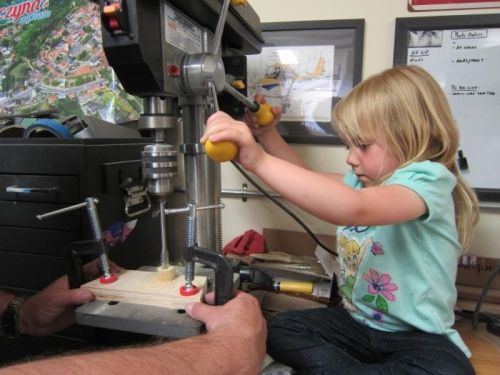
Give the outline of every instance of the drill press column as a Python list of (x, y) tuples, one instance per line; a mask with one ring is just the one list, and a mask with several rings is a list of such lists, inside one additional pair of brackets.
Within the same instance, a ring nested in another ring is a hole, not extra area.
[[(184, 156), (185, 185), (186, 189), (186, 202), (188, 205), (203, 206), (209, 206), (218, 204), (220, 199), (217, 200), (218, 188), (220, 184), (216, 178), (218, 165), (206, 158), (203, 146), (198, 142), (204, 131), (205, 115), (204, 106), (204, 98), (200, 97), (182, 97), (178, 99), (182, 108), (183, 116), (183, 135), (184, 143), (179, 147)], [(200, 246), (220, 251), (218, 243), (216, 217), (218, 214), (218, 210), (207, 210), (209, 211), (200, 212), (197, 217), (197, 227), (196, 237), (197, 241)]]

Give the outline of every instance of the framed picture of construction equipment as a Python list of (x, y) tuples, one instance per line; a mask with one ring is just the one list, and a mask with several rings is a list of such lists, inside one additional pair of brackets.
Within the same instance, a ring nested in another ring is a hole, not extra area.
[(439, 82), (447, 97), (460, 133), (460, 147), (457, 158), (462, 175), (475, 190), (484, 208), (490, 205), (497, 207), (500, 200), (500, 174), (491, 172), (498, 169), (497, 163), (500, 158), (500, 127), (497, 122), (500, 115), (500, 76), (497, 71), (500, 64), (500, 14), (396, 18), (394, 65), (409, 64), (418, 65), (424, 68)]
[(336, 20), (272, 23), (263, 23), (262, 28), (265, 43), (260, 54), (247, 56), (247, 94), (251, 99), (257, 94), (262, 94), (271, 105), (282, 106), (283, 114), (278, 130), (288, 143), (322, 144), (343, 144), (332, 128), (332, 110), (336, 103), (352, 89), (361, 79), (363, 55), (364, 19), (352, 20)]

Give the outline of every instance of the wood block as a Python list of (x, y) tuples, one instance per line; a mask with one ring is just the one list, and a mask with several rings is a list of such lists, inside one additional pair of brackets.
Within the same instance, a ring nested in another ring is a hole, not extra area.
[(207, 279), (205, 276), (195, 276), (193, 282), (199, 289), (198, 293), (192, 296), (182, 296), (179, 291), (181, 286), (185, 284), (185, 276), (181, 275), (170, 281), (166, 281), (161, 279), (156, 272), (129, 270), (125, 270), (118, 274), (118, 280), (109, 284), (103, 284), (97, 279), (83, 285), (82, 288), (86, 288), (92, 291), (98, 299), (147, 305), (165, 307), (175, 309), (183, 309), (188, 302), (198, 302), (202, 301), (206, 291)]

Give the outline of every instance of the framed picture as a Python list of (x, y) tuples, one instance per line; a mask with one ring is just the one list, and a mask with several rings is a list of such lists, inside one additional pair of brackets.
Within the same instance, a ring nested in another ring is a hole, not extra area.
[(498, 122), (500, 115), (500, 76), (499, 72), (500, 60), (500, 14), (487, 14), (483, 15), (469, 15), (432, 17), (396, 18), (394, 65), (413, 64), (423, 67), (439, 82), (447, 97), (460, 133), (460, 149), (457, 155), (457, 160), (463, 176), (476, 191), (481, 202), (500, 202), (500, 174), (496, 173), (500, 156), (500, 126)]
[(261, 54), (247, 56), (247, 95), (252, 98), (258, 93), (262, 94), (268, 103), (281, 106), (283, 110), (282, 120), (278, 126), (279, 131), (285, 140), (290, 143), (321, 144), (342, 144), (332, 127), (331, 120), (332, 110), (336, 103), (352, 89), (361, 80), (363, 53), (364, 29), (364, 19), (347, 20), (317, 21), (274, 23), (263, 23), (262, 30), (265, 41)]
[(142, 110), (142, 99), (127, 94), (117, 80), (104, 55), (101, 40), (101, 23), (99, 6), (91, 1), (80, 0), (59, 2), (51, 1), (0, 1), (0, 112), (7, 121), (16, 115), (36, 113), (57, 113), (59, 118), (70, 116), (90, 116), (113, 123), (124, 123), (137, 120)]
[(412, 9), (416, 11), (440, 10), (461, 9), (486, 8), (491, 8), (500, 7), (500, 1), (494, 0), (409, 0), (409, 4)]

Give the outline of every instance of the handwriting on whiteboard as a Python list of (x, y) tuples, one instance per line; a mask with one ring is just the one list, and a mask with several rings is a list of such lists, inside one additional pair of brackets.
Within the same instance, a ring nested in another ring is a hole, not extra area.
[(463, 175), (473, 187), (482, 188), (500, 189), (500, 174), (491, 174), (490, 172), (497, 169), (497, 162), (500, 156), (500, 128), (498, 120), (500, 116), (500, 75), (497, 70), (500, 65), (500, 28), (476, 28), (478, 29), (434, 30), (409, 31), (408, 38), (407, 62), (424, 68), (438, 81), (446, 94), (460, 132), (461, 148), (467, 157), (469, 166), (468, 170), (462, 171)]

